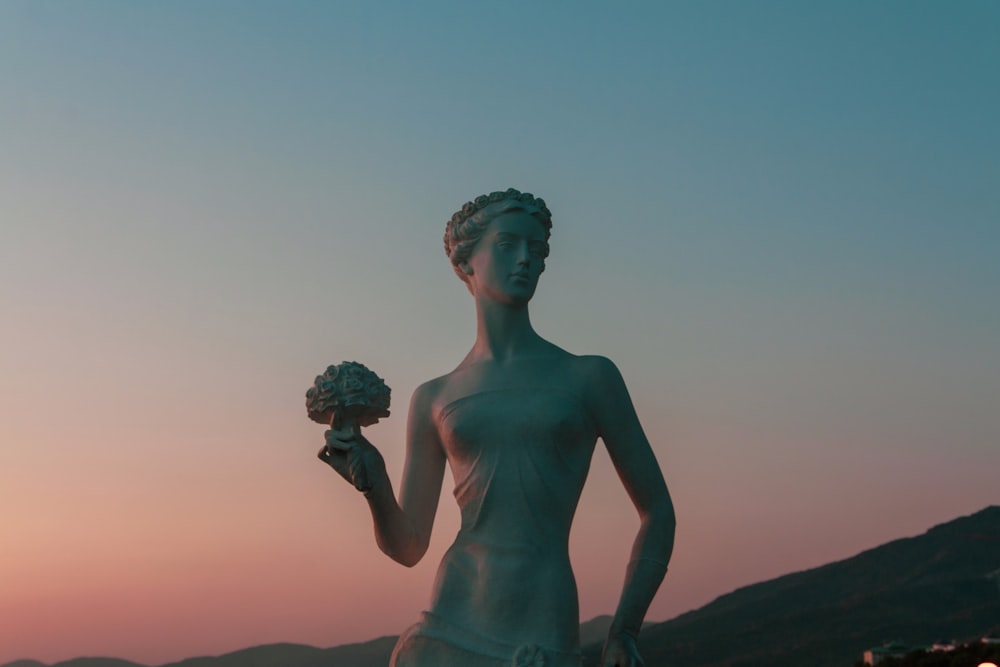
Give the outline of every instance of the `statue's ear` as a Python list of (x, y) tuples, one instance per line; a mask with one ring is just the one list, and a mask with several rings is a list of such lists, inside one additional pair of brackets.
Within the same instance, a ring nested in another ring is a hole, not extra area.
[(459, 263), (459, 268), (467, 275), (472, 275), (473, 271), (472, 267), (466, 262), (464, 261)]

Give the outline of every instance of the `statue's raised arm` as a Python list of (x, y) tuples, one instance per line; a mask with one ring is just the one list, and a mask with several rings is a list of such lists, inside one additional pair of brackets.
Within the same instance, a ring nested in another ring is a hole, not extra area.
[(326, 443), (317, 456), (365, 495), (372, 513), (377, 543), (382, 551), (398, 562), (408, 566), (416, 564), (426, 552), (440, 491), (445, 457), (435, 443), (424, 439), (429, 431), (419, 425), (427, 420), (427, 415), (419, 406), (420, 389), (415, 395), (410, 412), (407, 461), (401, 503), (397, 502), (381, 453), (361, 433), (361, 427), (371, 425), (389, 415), (390, 391), (381, 378), (358, 362), (342, 362), (318, 376), (306, 395), (307, 415), (316, 422), (329, 424), (331, 428), (325, 433)]

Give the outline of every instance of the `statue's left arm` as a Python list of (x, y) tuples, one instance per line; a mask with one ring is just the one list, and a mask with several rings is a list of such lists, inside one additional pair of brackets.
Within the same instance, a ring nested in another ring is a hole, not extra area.
[(620, 599), (604, 650), (601, 667), (637, 667), (643, 664), (636, 648), (636, 641), (646, 613), (665, 575), (673, 549), (676, 520), (673, 505), (659, 465), (642, 428), (621, 374), (610, 360), (594, 356), (588, 378), (588, 398), (601, 438), (604, 442), (614, 466), (639, 514), (641, 525), (633, 546)]

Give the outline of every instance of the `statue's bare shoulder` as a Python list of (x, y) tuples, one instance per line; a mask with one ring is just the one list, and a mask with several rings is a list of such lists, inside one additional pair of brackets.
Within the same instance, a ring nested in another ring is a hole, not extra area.
[(608, 389), (605, 385), (610, 379), (620, 375), (616, 365), (609, 358), (598, 355), (574, 355), (567, 353), (568, 357), (566, 365), (575, 380), (577, 389), (583, 395), (588, 395), (592, 393)]
[(417, 420), (430, 423), (434, 421), (435, 408), (439, 403), (439, 398), (447, 386), (449, 373), (427, 381), (421, 384), (415, 389), (411, 400), (409, 417), (411, 421)]
[(610, 429), (626, 423), (638, 424), (628, 391), (619, 369), (609, 358), (597, 355), (574, 356), (568, 364), (576, 391), (596, 424), (602, 437), (606, 436)]

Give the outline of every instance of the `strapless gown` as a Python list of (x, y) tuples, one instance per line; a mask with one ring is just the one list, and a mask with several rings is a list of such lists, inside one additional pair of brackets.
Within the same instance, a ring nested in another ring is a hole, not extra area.
[(568, 539), (572, 520), (589, 468), (598, 433), (579, 398), (567, 391), (549, 387), (526, 387), (479, 392), (454, 400), (434, 415), (455, 481), (454, 494), (461, 511), (461, 528), (438, 568), (430, 609), (400, 637), (390, 663), (391, 667), (542, 667), (579, 667), (579, 616), (576, 586), (568, 555)]

